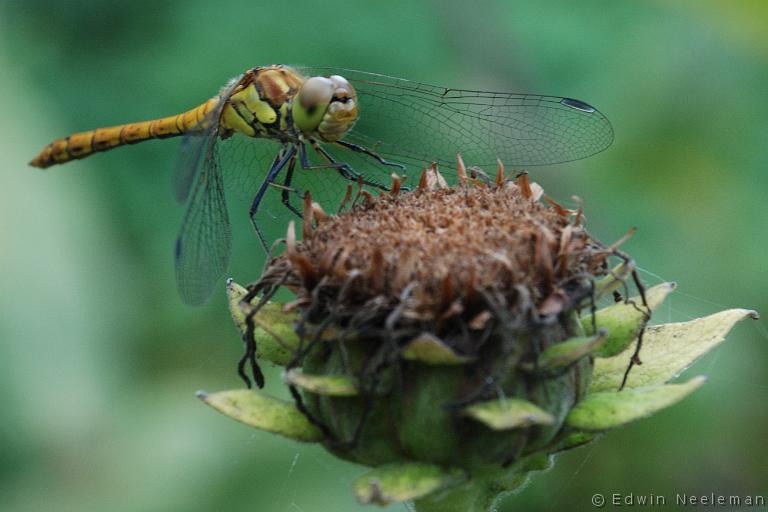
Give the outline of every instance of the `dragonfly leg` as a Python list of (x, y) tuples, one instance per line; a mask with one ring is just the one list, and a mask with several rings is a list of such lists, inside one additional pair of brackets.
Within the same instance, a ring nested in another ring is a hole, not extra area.
[(341, 140), (338, 140), (336, 144), (347, 148), (353, 151), (364, 154), (373, 158), (385, 166), (394, 167), (398, 168), (404, 172), (405, 172), (407, 166), (395, 162), (391, 162), (385, 159), (373, 151), (368, 149), (363, 146)]
[(273, 162), (259, 189), (254, 197), (250, 208), (249, 215), (253, 226), (265, 251), (269, 252), (269, 247), (266, 240), (258, 226), (255, 217), (256, 213), (266, 191), (286, 164), (294, 158), (296, 154), (296, 147), (292, 145), (288, 146), (284, 146), (280, 151)]
[(302, 168), (306, 170), (331, 169), (337, 170), (341, 176), (350, 181), (357, 182), (362, 178), (364, 184), (384, 190), (388, 191), (389, 188), (379, 183), (368, 180), (345, 163), (338, 162), (324, 149), (314, 141), (310, 141), (315, 151), (325, 159), (329, 163), (323, 164), (313, 164), (309, 161), (306, 150), (305, 145), (301, 144), (299, 148), (299, 154)]
[(353, 181), (357, 181), (357, 174), (351, 167), (344, 163), (335, 163), (332, 158), (320, 151), (319, 145), (313, 142), (312, 141), (313, 148), (319, 153), (328, 159), (330, 158), (330, 163), (322, 164), (312, 164), (309, 160), (305, 144), (303, 143), (299, 145), (299, 157), (303, 170), (311, 170), (332, 169), (336, 170), (346, 179)]
[(301, 191), (291, 187), (291, 183), (296, 163), (296, 158), (295, 155), (289, 162), (282, 188), (281, 197), (281, 201), (286, 207), (300, 218), (304, 218), (302, 212), (290, 203), (290, 192), (297, 192), (301, 195)]

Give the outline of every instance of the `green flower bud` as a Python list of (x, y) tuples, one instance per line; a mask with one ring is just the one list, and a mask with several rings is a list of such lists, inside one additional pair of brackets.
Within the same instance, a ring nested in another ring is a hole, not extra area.
[[(393, 193), (375, 198), (364, 192), (350, 211), (336, 216), (323, 215), (307, 199), (301, 243), (290, 226), (284, 254), (272, 260), (262, 278), (247, 289), (233, 283), (228, 284), (231, 314), (247, 344), (255, 343), (257, 357), (286, 367), (282, 377), (294, 397), (293, 404), (245, 389), (199, 396), (221, 413), (251, 426), (307, 442), (320, 442), (336, 456), (374, 468), (355, 483), (354, 491), (360, 502), (380, 504), (413, 500), (418, 511), (482, 511), (491, 509), (501, 495), (522, 486), (531, 472), (550, 467), (552, 455), (590, 442), (601, 432), (647, 416), (678, 401), (703, 384), (703, 376), (678, 385), (666, 383), (720, 341), (738, 320), (756, 314), (747, 310), (732, 310), (684, 324), (647, 326), (652, 311), (675, 287), (667, 283), (645, 291), (634, 273), (634, 262), (614, 247), (601, 244), (584, 229), (580, 214), (557, 205), (523, 175), (509, 182), (500, 169), (494, 184), (475, 182), (461, 174), (461, 186), (449, 189), (434, 167), (425, 172), (416, 191), (398, 195), (399, 181), (394, 177)], [(632, 275), (638, 295), (599, 310), (592, 308), (598, 298), (625, 288)], [(297, 294), (291, 306), (259, 301), (282, 285)], [(626, 375), (641, 340), (643, 362)], [(611, 271), (610, 258), (621, 260)]]

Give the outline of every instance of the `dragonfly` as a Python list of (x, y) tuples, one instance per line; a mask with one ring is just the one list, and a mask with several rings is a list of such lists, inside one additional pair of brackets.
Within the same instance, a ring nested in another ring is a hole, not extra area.
[(287, 219), (301, 215), (305, 191), (327, 211), (335, 211), (350, 182), (372, 189), (387, 190), (394, 172), (406, 180), (428, 165), (437, 164), (449, 182), (456, 183), (456, 153), (474, 166), (495, 165), (498, 160), (520, 167), (556, 164), (585, 158), (606, 149), (613, 142), (613, 129), (607, 117), (587, 102), (567, 97), (449, 88), (368, 72), (340, 68), (273, 65), (251, 68), (228, 82), (216, 95), (191, 110), (171, 116), (76, 133), (48, 144), (29, 164), (41, 169), (123, 146), (154, 139), (181, 137), (181, 150), (173, 180), (176, 199), (187, 206), (175, 246), (175, 265), (178, 288), (183, 301), (192, 305), (203, 305), (227, 270), (232, 249), (232, 234), (224, 187), (250, 200), (249, 217), (264, 248), (268, 250), (275, 233), (284, 233)]

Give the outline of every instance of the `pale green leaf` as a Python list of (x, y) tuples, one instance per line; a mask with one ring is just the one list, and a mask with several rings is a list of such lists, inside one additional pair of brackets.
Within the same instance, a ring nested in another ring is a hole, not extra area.
[(463, 409), (462, 414), (472, 418), (495, 430), (503, 430), (528, 427), (534, 425), (551, 425), (554, 421), (554, 417), (531, 402), (516, 398), (504, 398), (496, 400), (481, 402), (471, 405)]
[(571, 433), (559, 442), (553, 447), (549, 449), (551, 453), (556, 453), (572, 449), (592, 442), (600, 434), (592, 432), (585, 432), (577, 431)]
[(651, 415), (658, 411), (676, 403), (702, 385), (705, 381), (704, 376), (698, 376), (684, 383), (641, 387), (619, 391), (608, 391), (600, 392), (589, 395), (572, 409), (566, 419), (566, 424), (576, 429), (588, 431), (599, 431), (614, 428)]
[(427, 333), (423, 333), (406, 344), (401, 353), (401, 357), (407, 360), (416, 361), (431, 365), (458, 365), (465, 364), (470, 361), (470, 358), (458, 354), (445, 344), (438, 338), (431, 334)]
[[(623, 261), (608, 272), (608, 274), (594, 283), (594, 299), (597, 300), (621, 288), (624, 283), (635, 268), (634, 262), (630, 262)], [(582, 301), (580, 307), (585, 308), (590, 306), (591, 299), (587, 298)]]
[(364, 504), (374, 503), (380, 505), (414, 500), (428, 495), (436, 491), (453, 486), (464, 481), (466, 477), (464, 471), (457, 469), (444, 469), (439, 466), (419, 463), (404, 463), (402, 464), (390, 464), (379, 467), (360, 477), (354, 483), (354, 491), (358, 501)]
[(601, 329), (597, 336), (583, 337), (572, 338), (560, 343), (555, 344), (547, 348), (540, 354), (535, 370), (544, 372), (561, 369), (573, 363), (599, 349), (607, 341), (607, 331)]
[(243, 287), (231, 279), (228, 279), (226, 286), (227, 297), (231, 316), (238, 329), (242, 334), (245, 330), (245, 316), (239, 304), (248, 292), (246, 288)]
[[(295, 330), (295, 325), (299, 319), (299, 314), (295, 312), (285, 312), (285, 304), (277, 302), (269, 302), (260, 306), (253, 317), (254, 327), (254, 338), (257, 349), (256, 356), (281, 366), (287, 365), (293, 358), (300, 343), (300, 339)], [(254, 298), (250, 306), (240, 303), (248, 291), (244, 288), (230, 279), (227, 284), (227, 292), (230, 312), (234, 322), (240, 332), (241, 336), (245, 335), (247, 329), (245, 310), (259, 303), (260, 297)], [(339, 334), (333, 327), (328, 327), (322, 332), (321, 339), (326, 340), (332, 340), (337, 338)], [(305, 341), (313, 338), (317, 331), (314, 325), (306, 325), (305, 330)]]
[(196, 394), (202, 401), (223, 414), (242, 423), (258, 429), (282, 435), (295, 440), (305, 442), (314, 442), (321, 441), (323, 437), (320, 431), (295, 407), (294, 403), (285, 401), (256, 391), (245, 389), (239, 389), (210, 394), (200, 391)]
[[(299, 344), (299, 338), (294, 331), (293, 322), (299, 318), (295, 313), (287, 314), (283, 312), (284, 305), (280, 303), (267, 303), (262, 306), (254, 316), (254, 339), (256, 343), (257, 351), (256, 356), (261, 359), (265, 359), (275, 364), (283, 366), (290, 362)], [(241, 335), (244, 336), (246, 331), (246, 317), (240, 302), (248, 291), (230, 279), (227, 284), (227, 291), (230, 313)], [(259, 303), (257, 297), (252, 304)]]
[[(757, 318), (757, 312), (744, 309), (732, 309), (687, 322), (665, 324), (648, 327), (644, 333), (640, 356), (642, 364), (633, 366), (626, 384), (628, 388), (667, 382), (677, 376), (697, 360), (724, 340), (726, 336), (736, 323), (746, 318)], [(635, 342), (630, 349), (614, 357), (596, 360), (589, 393), (619, 388), (634, 351)]]
[[(617, 303), (597, 311), (595, 317), (595, 323), (598, 329), (606, 328), (608, 332), (608, 338), (603, 346), (594, 353), (598, 357), (609, 357), (621, 353), (631, 344), (648, 320), (648, 313), (640, 295), (629, 298), (626, 302)], [(677, 286), (673, 283), (663, 283), (645, 291), (645, 295), (648, 308), (652, 310), (659, 306), (663, 301)], [(587, 335), (593, 334), (592, 315), (585, 315), (582, 319), (582, 324)]]
[(334, 396), (347, 397), (359, 395), (353, 377), (342, 375), (312, 375), (303, 373), (299, 370), (293, 369), (283, 373), (283, 379), (286, 383), (294, 385), (312, 393), (327, 396)]

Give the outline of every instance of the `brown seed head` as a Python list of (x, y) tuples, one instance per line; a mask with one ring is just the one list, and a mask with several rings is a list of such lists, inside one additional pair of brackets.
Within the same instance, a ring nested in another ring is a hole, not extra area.
[[(540, 201), (544, 191), (521, 173), (516, 182), (505, 180), (502, 165), (491, 185), (448, 187), (434, 165), (424, 173), (415, 192), (363, 196), (351, 210), (318, 223), (311, 229), (304, 227), (304, 241), (296, 242), (292, 232), (286, 253), (271, 262), (262, 280), (282, 281), (312, 306), (316, 319), (333, 312), (351, 318), (367, 305), (375, 306), (370, 318), (384, 325), (395, 314), (398, 326), (444, 333), (445, 329), (473, 328), (486, 325), (489, 310), (500, 306), (520, 317), (554, 316), (577, 306), (589, 292), (592, 278), (604, 274), (610, 251), (591, 237), (577, 221), (576, 213), (549, 200), (549, 205)], [(394, 188), (399, 189), (399, 179), (395, 177)]]

